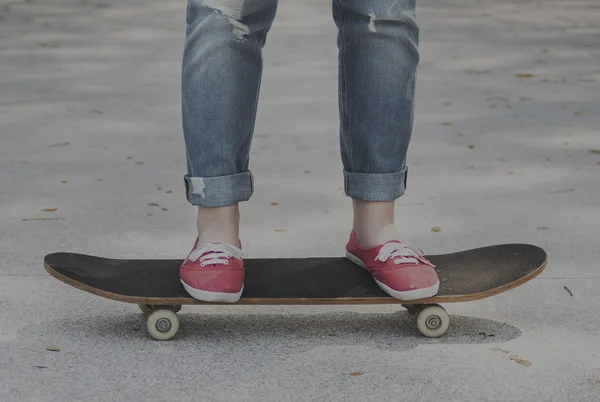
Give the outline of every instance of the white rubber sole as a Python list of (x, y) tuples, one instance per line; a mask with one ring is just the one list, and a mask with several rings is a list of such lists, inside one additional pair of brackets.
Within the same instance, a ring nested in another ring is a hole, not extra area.
[(224, 303), (234, 303), (240, 300), (243, 291), (243, 285), (241, 290), (237, 293), (231, 293), (215, 292), (199, 290), (191, 287), (182, 280), (180, 280), (185, 289), (191, 297), (198, 300), (207, 302)]
[[(374, 280), (379, 287), (386, 293), (392, 297), (399, 300), (407, 301), (426, 298), (433, 297), (438, 293), (439, 289), (439, 280), (435, 285), (425, 288), (418, 289), (407, 291), (398, 291), (393, 289), (381, 282), (374, 278)], [(347, 251), (346, 252), (346, 256), (349, 260), (365, 269), (369, 270), (360, 259)]]

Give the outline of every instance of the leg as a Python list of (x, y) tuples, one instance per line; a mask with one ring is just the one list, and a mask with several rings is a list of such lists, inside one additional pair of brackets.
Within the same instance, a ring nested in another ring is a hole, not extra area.
[(277, 0), (188, 0), (187, 27), (182, 69), (182, 116), (187, 159), (186, 194), (189, 202), (199, 207), (198, 216), (198, 231), (203, 240), (237, 242), (237, 229), (239, 222), (238, 202), (249, 200), (253, 191), (253, 181), (249, 166), (249, 154), (255, 120), (262, 70), (262, 49), (276, 12)]
[(189, 202), (198, 207), (198, 237), (192, 250), (180, 268), (180, 276), (183, 286), (193, 298), (210, 302), (236, 302), (242, 295), (245, 275), (239, 238), (239, 214), (238, 203), (249, 199), (253, 191), (253, 182), (249, 166), (249, 154), (254, 127), (262, 72), (262, 49), (276, 12), (277, 0), (188, 0), (186, 37), (182, 70), (182, 116), (187, 159), (186, 194)]
[(354, 215), (353, 230), (346, 248), (346, 254), (349, 259), (369, 270), (380, 288), (393, 297), (404, 301), (430, 297), (437, 293), (440, 284), (435, 270), (419, 248), (400, 242), (394, 221), (394, 201), (404, 194), (406, 183), (406, 156), (413, 126), (413, 105), (416, 71), (419, 59), (418, 48), (418, 30), (415, 20), (415, 0), (333, 0), (333, 16), (338, 27), (339, 69), (340, 139), (346, 194), (353, 199)]
[(367, 245), (373, 245), (398, 237), (394, 224), (394, 201), (404, 194), (407, 174), (406, 156), (413, 126), (413, 110), (416, 69), (419, 61), (418, 44), (419, 31), (415, 19), (415, 0), (333, 0), (333, 15), (338, 28), (339, 72), (340, 139), (346, 194), (353, 199), (354, 213), (354, 228), (359, 239)]

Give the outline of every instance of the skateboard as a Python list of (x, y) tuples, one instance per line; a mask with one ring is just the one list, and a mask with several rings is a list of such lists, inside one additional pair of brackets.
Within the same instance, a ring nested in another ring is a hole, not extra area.
[[(344, 257), (244, 259), (246, 276), (243, 294), (237, 304), (256, 305), (400, 304), (416, 317), (416, 325), (419, 332), (426, 337), (440, 337), (447, 331), (450, 321), (449, 315), (440, 304), (478, 300), (502, 293), (528, 282), (543, 271), (547, 262), (547, 253), (537, 246), (524, 244), (505, 244), (484, 247), (448, 254), (426, 256), (435, 265), (440, 281), (440, 289), (436, 296), (420, 300), (400, 301), (385, 294), (376, 284), (369, 272)], [(159, 341), (173, 338), (179, 330), (179, 321), (176, 314), (183, 305), (209, 304), (189, 297), (179, 280), (179, 270), (182, 260), (172, 259), (153, 260), (129, 259), (112, 259), (75, 253), (59, 252), (45, 256), (44, 263), (46, 271), (59, 280), (78, 289), (113, 300), (137, 304), (146, 316), (148, 334)]]

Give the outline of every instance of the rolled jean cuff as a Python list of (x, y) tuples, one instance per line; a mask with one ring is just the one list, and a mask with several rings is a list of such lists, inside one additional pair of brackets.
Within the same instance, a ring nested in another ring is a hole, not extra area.
[(401, 197), (405, 193), (406, 189), (408, 168), (406, 167), (399, 172), (393, 173), (351, 173), (344, 170), (344, 187), (345, 193), (349, 198), (367, 201), (376, 201), (380, 202), (389, 201), (393, 201)]
[(251, 171), (236, 174), (216, 177), (191, 177), (185, 174), (184, 179), (186, 187), (186, 195), (187, 199), (192, 205), (206, 207), (220, 207), (233, 205), (240, 202), (249, 200), (253, 193), (253, 177)]

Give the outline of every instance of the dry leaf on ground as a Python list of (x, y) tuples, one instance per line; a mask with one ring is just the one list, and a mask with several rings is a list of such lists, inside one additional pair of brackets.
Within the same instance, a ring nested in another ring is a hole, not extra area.
[(523, 359), (522, 359), (517, 355), (513, 355), (509, 356), (509, 359), (516, 362), (517, 363), (528, 367), (532, 366), (532, 363), (530, 361)]

